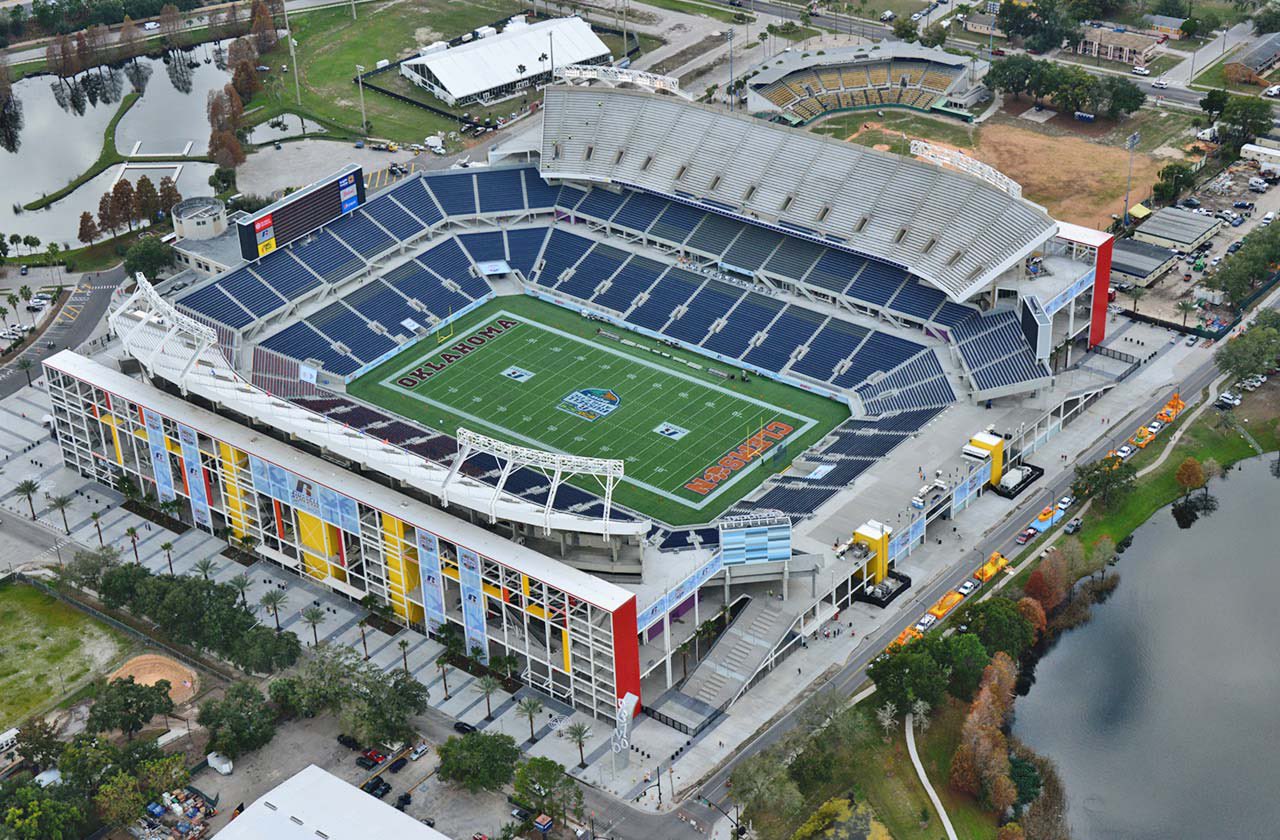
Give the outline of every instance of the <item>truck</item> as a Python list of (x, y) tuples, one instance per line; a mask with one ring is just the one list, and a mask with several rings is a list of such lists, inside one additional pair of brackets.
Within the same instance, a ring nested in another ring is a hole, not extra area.
[(1024, 480), (1031, 472), (1027, 467), (1013, 467), (1006, 472), (999, 482), (1001, 488), (1011, 490)]

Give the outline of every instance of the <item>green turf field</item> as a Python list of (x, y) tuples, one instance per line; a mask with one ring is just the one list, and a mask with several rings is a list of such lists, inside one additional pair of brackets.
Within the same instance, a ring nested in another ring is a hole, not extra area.
[(453, 433), (460, 426), (520, 445), (583, 456), (624, 459), (626, 477), (615, 493), (618, 502), (673, 525), (707, 522), (757, 486), (768, 475), (782, 470), (809, 445), (849, 415), (844, 404), (758, 377), (747, 383), (714, 376), (704, 370), (705, 359), (662, 347), (667, 357), (651, 351), (657, 343), (610, 327), (634, 346), (596, 334), (601, 323), (523, 295), (492, 301), (445, 330), (446, 341), (428, 337), (350, 384), (350, 393), (434, 428)]

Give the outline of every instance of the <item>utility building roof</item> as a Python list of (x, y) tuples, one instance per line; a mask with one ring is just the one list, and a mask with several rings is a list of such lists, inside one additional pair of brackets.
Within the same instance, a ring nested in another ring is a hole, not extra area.
[(1156, 211), (1139, 229), (1143, 234), (1176, 243), (1185, 244), (1193, 243), (1220, 226), (1221, 222), (1211, 216), (1194, 213), (1188, 210), (1166, 207)]
[(406, 60), (403, 64), (425, 66), (452, 96), (458, 99), (479, 94), (543, 74), (550, 69), (552, 59), (558, 67), (590, 61), (610, 54), (610, 50), (585, 21), (577, 17), (566, 17), (530, 24), (512, 21), (501, 33), (481, 38), (453, 47)]
[(1144, 278), (1149, 276), (1164, 267), (1176, 257), (1170, 249), (1149, 243), (1127, 238), (1116, 240), (1114, 244), (1111, 265), (1113, 270), (1130, 276)]
[(1230, 57), (1226, 63), (1243, 65), (1255, 73), (1260, 73), (1271, 67), (1280, 57), (1280, 31), (1266, 36), (1257, 41), (1254, 46), (1236, 56)]
[(959, 301), (968, 299), (1057, 233), (1057, 224), (1041, 209), (980, 178), (912, 158), (887, 153), (762, 121), (749, 115), (640, 91), (597, 87), (553, 87), (546, 90), (540, 168), (545, 177), (617, 183), (666, 195), (719, 212), (770, 226), (789, 234), (845, 249), (905, 268)]

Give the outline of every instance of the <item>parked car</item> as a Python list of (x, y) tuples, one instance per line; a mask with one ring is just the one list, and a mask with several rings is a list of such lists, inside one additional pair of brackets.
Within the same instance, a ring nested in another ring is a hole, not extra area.
[(460, 734), (467, 734), (476, 731), (476, 727), (470, 724), (460, 721), (454, 723), (453, 729)]
[(937, 618), (931, 614), (926, 614), (913, 628), (922, 633), (926, 632), (937, 622)]
[(1201, 202), (1193, 197), (1189, 197), (1180, 201), (1179, 203), (1183, 208), (1194, 209), (1201, 206)]
[(387, 755), (373, 748), (371, 748), (364, 751), (362, 755), (367, 758), (379, 764), (386, 760)]
[(1169, 86), (1169, 82), (1164, 79), (1158, 79), (1152, 82), (1152, 87), (1156, 89), (1167, 89)]
[(426, 743), (421, 743), (412, 750), (409, 755), (410, 760), (417, 761), (430, 750), (430, 746)]
[(379, 763), (363, 755), (357, 757), (356, 762), (359, 767), (368, 770), (372, 770), (378, 766)]
[(1137, 452), (1136, 447), (1129, 444), (1125, 444), (1116, 449), (1116, 454), (1122, 461), (1127, 459)]
[(973, 592), (978, 588), (978, 584), (976, 580), (970, 578), (961, 583), (957, 590), (957, 592), (963, 596), (967, 596)]
[(352, 736), (345, 734), (339, 734), (337, 738), (338, 743), (347, 748), (352, 750), (356, 750), (360, 749), (358, 741)]
[(27, 276), (29, 272), (29, 266), (25, 264), (20, 266), (20, 275)]
[(1162, 431), (1165, 425), (1162, 421), (1154, 420), (1146, 426), (1147, 430), (1153, 435), (1155, 435)]
[(1022, 531), (1016, 536), (1015, 541), (1016, 545), (1023, 545), (1037, 537), (1039, 533), (1036, 529), (1028, 527)]
[(155, 21), (148, 21), (143, 24), (142, 29), (145, 31), (156, 31), (160, 29), (160, 24)]
[(389, 765), (389, 771), (394, 774), (399, 772), (407, 765), (408, 761), (406, 757), (402, 757), (397, 759)]
[(402, 811), (412, 802), (411, 794), (407, 792), (404, 792), (399, 795), (396, 801), (395, 806), (398, 810)]
[(1131, 70), (1131, 74), (1142, 76), (1150, 76), (1151, 71), (1145, 67), (1141, 66), (1134, 66)]
[(1059, 500), (1057, 504), (1058, 510), (1064, 511), (1070, 508), (1075, 502), (1074, 496), (1066, 495)]
[(1186, 339), (1185, 344), (1190, 347), (1195, 347), (1199, 340), (1199, 337), (1195, 335), (1188, 335)]
[(529, 821), (531, 817), (530, 813), (522, 808), (517, 807), (512, 809), (510, 813), (511, 817), (521, 824), (523, 824)]
[(1068, 534), (1075, 534), (1082, 528), (1082, 519), (1079, 517), (1075, 517), (1067, 523), (1064, 530)]

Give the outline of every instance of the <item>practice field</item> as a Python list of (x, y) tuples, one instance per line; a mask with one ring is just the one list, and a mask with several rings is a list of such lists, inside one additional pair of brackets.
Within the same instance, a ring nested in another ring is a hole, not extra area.
[(17, 725), (29, 715), (47, 705), (89, 675), (99, 672), (122, 654), (128, 644), (125, 639), (73, 608), (31, 586), (15, 584), (0, 585), (0, 731)]
[[(760, 484), (768, 475), (784, 469), (808, 446), (849, 415), (845, 405), (798, 389), (754, 377), (747, 383), (708, 374), (705, 361), (615, 328), (609, 330), (634, 346), (598, 334), (601, 323), (523, 295), (494, 300), (446, 329), (447, 339), (428, 339), (404, 351), (350, 385), (351, 393), (429, 426), (452, 433), (460, 426), (517, 444), (581, 456), (624, 459), (626, 476), (614, 495), (618, 502), (673, 525), (707, 522)], [(596, 490), (587, 479), (580, 486)]]

